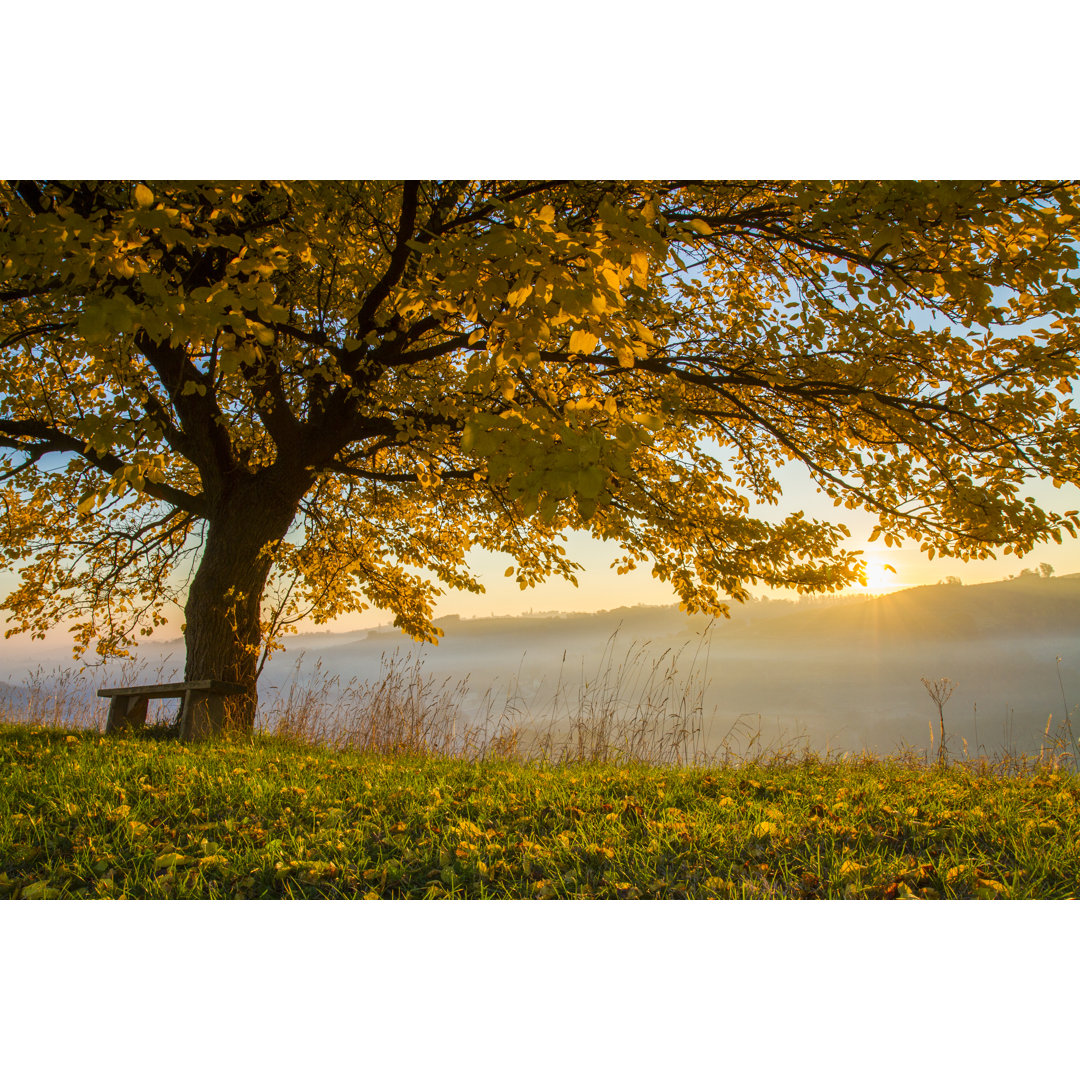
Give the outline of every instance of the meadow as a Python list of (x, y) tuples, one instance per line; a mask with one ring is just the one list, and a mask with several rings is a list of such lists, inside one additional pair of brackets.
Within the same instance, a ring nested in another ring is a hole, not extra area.
[[(1069, 714), (1041, 731), (1037, 753), (975, 753), (950, 733), (935, 713), (924, 748), (901, 746), (891, 755), (815, 752), (804, 740), (768, 741), (744, 721), (708, 738), (704, 689), (695, 657), (675, 649), (653, 658), (632, 648), (580, 683), (566, 682), (542, 722), (518, 695), (475, 697), (467, 681), (428, 674), (419, 658), (388, 654), (375, 677), (345, 681), (318, 668), (266, 695), (254, 734), (201, 743), (179, 743), (168, 702), (160, 703), (143, 733), (106, 739), (92, 672), (34, 672), (0, 696), (0, 898), (477, 898), (1054, 899), (1080, 897), (1080, 781)], [(127, 684), (160, 681), (164, 673), (131, 664), (108, 678)]]
[(929, 764), (915, 760), (783, 758), (697, 766), (650, 765), (632, 761), (524, 761), (494, 753), (480, 757), (341, 749), (273, 735), (184, 746), (154, 730), (137, 738), (106, 738), (92, 730), (6, 722), (0, 732), (0, 896), (28, 899), (95, 898), (555, 898), (1056, 899), (1080, 896), (1080, 778), (1054, 761)]

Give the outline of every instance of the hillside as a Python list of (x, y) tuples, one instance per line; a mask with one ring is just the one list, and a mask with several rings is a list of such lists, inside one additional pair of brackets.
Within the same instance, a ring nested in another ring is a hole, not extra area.
[(856, 603), (813, 611), (796, 611), (753, 629), (780, 638), (812, 638), (818, 641), (865, 641), (870, 638), (899, 642), (934, 640), (971, 641), (980, 638), (1070, 636), (1080, 635), (1080, 573), (1059, 578), (1022, 577), (974, 585), (935, 585), (916, 587)]
[[(436, 620), (445, 634), (436, 648), (422, 647), (440, 665), (451, 655), (474, 655), (478, 648), (512, 651), (594, 650), (616, 632), (622, 641), (674, 643), (710, 631), (725, 643), (803, 640), (816, 646), (877, 640), (885, 644), (952, 640), (968, 643), (980, 638), (1080, 636), (1080, 573), (1046, 579), (1032, 575), (973, 585), (926, 585), (872, 597), (852, 595), (789, 599), (771, 598), (731, 605), (731, 619), (685, 614), (675, 605), (634, 605), (593, 612), (558, 612), (463, 619), (454, 613)], [(417, 647), (395, 627), (385, 626), (367, 630), (299, 634), (284, 638), (287, 653), (276, 656), (277, 666), (303, 652), (317, 654), (332, 667), (359, 656), (399, 650), (414, 651)], [(183, 655), (182, 639), (143, 645), (143, 653)]]

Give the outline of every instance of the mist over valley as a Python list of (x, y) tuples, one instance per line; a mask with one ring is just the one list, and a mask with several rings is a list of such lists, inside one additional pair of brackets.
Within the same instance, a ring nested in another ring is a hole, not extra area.
[[(464, 685), (458, 697), (463, 721), (491, 724), (505, 719), (525, 729), (566, 728), (579, 712), (618, 711), (627, 722), (647, 709), (666, 723), (700, 726), (698, 745), (713, 753), (726, 740), (739, 750), (758, 732), (760, 745), (805, 745), (814, 750), (892, 752), (903, 746), (929, 748), (929, 723), (938, 715), (920, 679), (948, 677), (956, 686), (944, 709), (950, 753), (985, 751), (1037, 752), (1051, 716), (1051, 734), (1080, 700), (1080, 574), (1049, 578), (1027, 575), (979, 585), (942, 584), (916, 587), (881, 596), (756, 600), (732, 607), (730, 620), (686, 615), (673, 606), (630, 606), (592, 613), (551, 613), (468, 619), (450, 616), (438, 621), (445, 634), (437, 646), (416, 644), (395, 628), (293, 635), (268, 659), (259, 681), (260, 700), (268, 713), (290, 692), (318, 681), (330, 697), (351, 681), (377, 680), (389, 662), (421, 674), (434, 685)], [(9, 641), (0, 674), (16, 699), (28, 668), (70, 668), (69, 652)], [(184, 661), (181, 641), (142, 645), (137, 661), (156, 678), (177, 677)], [(95, 685), (109, 685), (115, 668), (90, 672)]]

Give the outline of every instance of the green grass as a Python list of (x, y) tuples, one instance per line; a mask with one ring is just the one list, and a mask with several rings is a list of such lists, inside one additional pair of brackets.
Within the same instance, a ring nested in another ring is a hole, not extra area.
[(750, 763), (737, 767), (684, 768), (600, 763), (552, 765), (497, 760), (379, 756), (269, 738), (188, 746), (153, 738), (106, 739), (94, 732), (7, 723), (0, 727), (0, 896), (31, 898), (129, 897), (134, 898), (436, 898), (902, 898), (1060, 898), (1080, 896), (1080, 777), (1047, 770), (1006, 776), (968, 767), (930, 768), (895, 761)]

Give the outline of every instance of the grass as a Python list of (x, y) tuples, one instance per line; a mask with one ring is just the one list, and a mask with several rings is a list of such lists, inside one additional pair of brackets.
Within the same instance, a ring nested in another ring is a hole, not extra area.
[(106, 740), (95, 732), (5, 723), (0, 730), (0, 894), (25, 898), (527, 898), (1075, 898), (1080, 857), (1080, 781), (1074, 773), (1044, 769), (1012, 776), (958, 765), (930, 768), (911, 762), (870, 760), (750, 763), (738, 768), (653, 766), (637, 763), (530, 763), (506, 759), (377, 754), (304, 745), (275, 736), (190, 746), (149, 736)]
[[(759, 732), (737, 725), (707, 746), (697, 654), (687, 659), (676, 650), (646, 664), (641, 646), (615, 661), (612, 642), (601, 669), (574, 689), (560, 683), (542, 721), (512, 684), (500, 702), (489, 692), (470, 713), (468, 681), (433, 680), (415, 663), (388, 656), (377, 678), (343, 684), (320, 671), (294, 679), (266, 702), (254, 736), (188, 746), (170, 737), (168, 702), (152, 727), (138, 737), (102, 738), (103, 713), (88, 675), (34, 673), (0, 705), (0, 897), (25, 898), (1060, 898), (1080, 896), (1080, 778), (1070, 767), (1069, 731), (1047, 732), (1038, 756), (965, 759), (908, 750), (891, 759), (816, 756), (797, 744), (762, 746)], [(134, 668), (110, 675), (110, 682), (161, 681), (167, 673)]]

